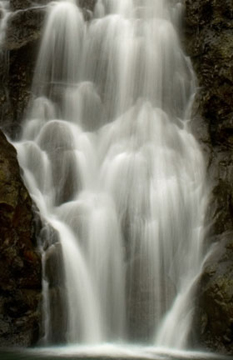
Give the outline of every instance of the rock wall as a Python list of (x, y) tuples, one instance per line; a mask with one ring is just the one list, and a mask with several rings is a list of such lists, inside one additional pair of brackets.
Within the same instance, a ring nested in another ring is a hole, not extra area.
[(233, 27), (233, 0), (186, 0), (185, 25), (185, 45), (187, 53), (191, 57), (198, 80), (199, 90), (193, 111), (193, 129), (200, 141), (206, 156), (209, 182), (212, 195), (209, 208), (210, 241), (214, 244), (212, 251), (204, 265), (203, 273), (199, 282), (196, 302), (194, 342), (205, 348), (233, 355), (233, 223), (233, 39), (232, 35)]
[(33, 205), (28, 193), (21, 179), (19, 166), (16, 157), (16, 152), (13, 146), (8, 143), (2, 132), (0, 132), (0, 226), (1, 230), (0, 235), (0, 336), (0, 346), (22, 345), (27, 346), (32, 344), (38, 339), (40, 322), (41, 323), (39, 306), (41, 294), (41, 260), (36, 245), (36, 224), (32, 209)]
[[(41, 260), (36, 243), (36, 238), (39, 231), (39, 222), (36, 215), (35, 207), (21, 178), (21, 171), (18, 164), (16, 151), (0, 130), (0, 256), (0, 346), (28, 346), (36, 343), (39, 337), (41, 320)], [(35, 58), (35, 48), (31, 45), (38, 39), (42, 22), (41, 13), (36, 16), (38, 21), (34, 24), (32, 11), (21, 11), (11, 14), (9, 18), (9, 27), (6, 34), (6, 41), (0, 50), (0, 126), (7, 133), (17, 135), (20, 121), (29, 97), (29, 90)], [(22, 1), (11, 1), (11, 10), (17, 10), (24, 5)], [(24, 59), (30, 59), (27, 63)]]

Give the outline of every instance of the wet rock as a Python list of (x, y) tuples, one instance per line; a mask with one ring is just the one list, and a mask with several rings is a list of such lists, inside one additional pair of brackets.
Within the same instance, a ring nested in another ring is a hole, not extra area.
[(46, 316), (50, 316), (50, 327), (47, 331), (47, 340), (51, 344), (58, 344), (65, 343), (67, 339), (66, 337), (67, 333), (67, 319), (68, 319), (66, 299), (66, 289), (62, 286), (56, 286), (49, 289), (48, 293), (49, 311), (49, 315)]
[(212, 190), (209, 204), (208, 221), (212, 237), (206, 242), (211, 243), (214, 239), (218, 244), (206, 263), (199, 283), (197, 307), (194, 316), (197, 339), (196, 346), (200, 343), (206, 349), (212, 350), (233, 355), (232, 312), (232, 276), (233, 262), (232, 241), (233, 219), (233, 159), (232, 155), (233, 143), (233, 44), (232, 40), (233, 18), (233, 1), (216, 0), (218, 1), (206, 0), (201, 1), (195, 0), (186, 0), (185, 25), (185, 48), (192, 61), (199, 83), (199, 90), (193, 111), (192, 128), (205, 152), (209, 183)]
[(192, 60), (198, 79), (201, 88), (199, 96), (199, 103), (201, 112), (203, 116), (203, 120), (208, 123), (211, 141), (212, 145), (227, 148), (232, 147), (233, 90), (233, 49), (232, 36), (233, 22), (232, 15), (233, 7), (232, 2), (227, 2), (227, 11), (225, 11), (226, 7), (226, 2), (221, 0), (214, 2), (209, 0), (205, 0), (201, 2), (186, 0), (185, 32), (186, 38), (186, 49)]
[(80, 7), (88, 10), (93, 11), (96, 3), (98, 1), (96, 0), (79, 0), (79, 2), (78, 2)]
[(11, 8), (14, 12), (16, 10), (26, 9), (32, 7), (40, 6), (42, 5), (46, 5), (50, 0), (16, 0), (10, 0), (10, 4)]
[[(40, 39), (42, 27), (44, 22), (46, 11), (46, 7), (41, 7), (37, 8), (29, 8), (29, 9), (12, 13), (11, 14), (8, 20), (8, 24), (6, 34), (5, 49), (9, 50), (16, 49), (20, 48), (33, 41)], [(22, 24), (26, 24), (26, 26), (22, 27)]]
[(62, 257), (62, 250), (60, 242), (55, 244), (50, 246), (46, 252), (45, 257), (45, 279), (50, 282), (49, 283), (50, 287), (61, 285), (63, 284), (64, 278), (64, 270), (62, 267), (63, 262)]
[(199, 283), (197, 294), (198, 294), (196, 302), (197, 309), (195, 319), (195, 325), (197, 337), (196, 338), (197, 346), (201, 346), (206, 349), (232, 355), (233, 337), (233, 260), (233, 232), (228, 232), (221, 235), (217, 238), (215, 238), (216, 242), (213, 247), (204, 265), (204, 268)]
[(28, 193), (21, 179), (19, 166), (17, 161), (15, 149), (7, 141), (2, 132), (0, 132), (0, 225), (1, 229), (0, 238), (0, 266), (1, 270), (0, 275), (0, 345), (30, 345), (38, 339), (40, 319), (40, 313), (39, 309), (41, 297), (41, 262), (40, 255), (36, 246), (36, 231), (34, 221), (34, 217), (32, 209), (33, 205)]
[(90, 21), (92, 19), (93, 13), (97, 0), (79, 0), (78, 3), (79, 7), (82, 9), (84, 18), (86, 21)]
[(31, 85), (42, 31), (42, 26), (45, 15), (45, 8), (35, 9), (21, 10), (11, 14), (8, 20), (8, 23), (5, 40), (0, 53), (1, 60), (0, 65), (0, 79), (2, 80), (0, 84), (0, 124), (3, 130), (15, 139), (20, 132), (20, 126), (31, 95)]

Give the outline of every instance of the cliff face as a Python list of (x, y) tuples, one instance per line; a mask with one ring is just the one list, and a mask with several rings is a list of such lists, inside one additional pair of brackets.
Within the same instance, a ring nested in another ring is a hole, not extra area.
[[(41, 258), (36, 244), (36, 240), (39, 230), (33, 204), (21, 178), (21, 172), (18, 164), (16, 150), (8, 142), (1, 130), (0, 133), (0, 257), (0, 346), (28, 346), (34, 344), (38, 339), (40, 331), (41, 317)], [(20, 121), (29, 97), (29, 88), (32, 76), (32, 72), (35, 61), (35, 50), (32, 45), (38, 39), (42, 21), (41, 11), (37, 16), (36, 24), (34, 24), (32, 10), (25, 12), (20, 12), (10, 15), (9, 26), (6, 36), (7, 40), (0, 51), (0, 125), (9, 135), (15, 129), (14, 135), (17, 136)], [(28, 5), (28, 1), (11, 1), (11, 7), (12, 11)], [(31, 59), (27, 63), (26, 59)]]
[(193, 128), (206, 154), (209, 181), (212, 191), (212, 196), (209, 208), (209, 216), (211, 240), (214, 244), (212, 252), (204, 265), (203, 273), (198, 285), (195, 319), (195, 336), (194, 341), (205, 348), (227, 353), (233, 355), (233, 231), (233, 101), (233, 42), (232, 38), (233, 24), (233, 2), (229, 0), (186, 0), (185, 27), (185, 39), (186, 51), (192, 60), (199, 84), (199, 91), (193, 111)]
[(34, 343), (37, 339), (39, 334), (39, 324), (41, 323), (39, 306), (41, 294), (41, 261), (40, 256), (36, 249), (36, 228), (35, 217), (32, 210), (32, 202), (26, 189), (21, 179), (19, 166), (16, 157), (16, 152), (13, 146), (8, 143), (2, 132), (0, 134), (0, 226), (1, 230), (0, 235), (0, 339), (0, 345), (8, 346), (13, 345), (23, 345), (27, 346)]

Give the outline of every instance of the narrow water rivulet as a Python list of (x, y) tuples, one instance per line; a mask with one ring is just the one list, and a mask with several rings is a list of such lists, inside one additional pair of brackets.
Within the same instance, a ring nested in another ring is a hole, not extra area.
[(127, 343), (137, 342), (174, 348), (185, 348), (192, 320), (192, 304), (195, 280), (200, 271), (203, 258), (204, 223), (208, 193), (205, 181), (205, 166), (201, 151), (189, 128), (190, 107), (195, 91), (195, 81), (190, 61), (182, 52), (177, 33), (182, 12), (182, 2), (165, 0), (98, 0), (88, 22), (84, 18), (75, 0), (50, 2), (32, 88), (33, 94), (24, 124), (21, 140), (15, 144), (26, 183), (39, 209), (45, 226), (40, 247), (43, 251), (44, 343), (62, 342), (76, 344), (99, 344), (107, 342)]

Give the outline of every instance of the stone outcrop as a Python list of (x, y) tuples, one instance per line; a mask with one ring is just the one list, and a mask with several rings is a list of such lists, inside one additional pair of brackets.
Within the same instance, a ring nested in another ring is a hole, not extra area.
[(194, 317), (195, 321), (196, 342), (205, 348), (233, 355), (233, 298), (232, 285), (233, 254), (232, 249), (233, 231), (233, 43), (232, 39), (233, 23), (233, 2), (229, 0), (186, 0), (185, 25), (185, 44), (186, 50), (192, 61), (199, 82), (199, 90), (193, 111), (193, 128), (202, 145), (206, 155), (209, 181), (212, 193), (209, 209), (209, 220), (211, 227), (210, 235), (215, 244), (215, 251), (207, 260), (198, 287), (197, 310)]
[(32, 209), (33, 205), (28, 193), (21, 179), (20, 170), (16, 157), (16, 151), (13, 146), (8, 143), (2, 132), (0, 132), (0, 242), (0, 345), (22, 345), (27, 346), (33, 344), (37, 339), (40, 331), (39, 326), (41, 322), (40, 316), (39, 306), (41, 295), (41, 260), (36, 245), (36, 224)]
[(26, 108), (30, 97), (30, 90), (41, 36), (42, 26), (45, 16), (45, 7), (43, 6), (36, 8), (14, 11), (14, 10), (22, 7), (28, 5), (28, 1), (12, 1), (11, 4), (10, 14), (8, 20), (4, 43), (3, 43), (0, 55), (1, 59), (0, 66), (0, 125), (2, 129), (13, 137), (17, 137), (23, 117)]

